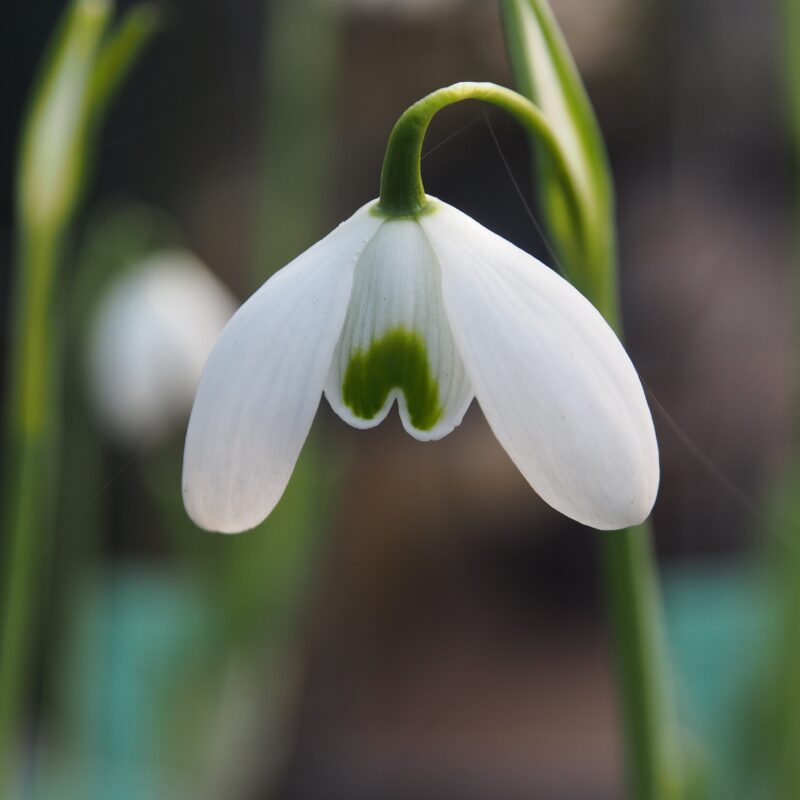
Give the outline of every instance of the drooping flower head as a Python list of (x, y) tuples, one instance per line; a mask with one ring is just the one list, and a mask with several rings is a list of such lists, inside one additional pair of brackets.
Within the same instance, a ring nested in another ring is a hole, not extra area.
[[(498, 440), (537, 493), (553, 507), (576, 520), (599, 529), (623, 528), (644, 520), (654, 503), (659, 475), (657, 446), (652, 421), (637, 373), (615, 333), (583, 294), (545, 265), (444, 202), (425, 195), (415, 175), (409, 179), (387, 153), (381, 195), (268, 280), (234, 315), (210, 356), (197, 392), (186, 441), (183, 482), (184, 505), (200, 527), (232, 533), (254, 527), (270, 513), (283, 493), (311, 425), (323, 392), (335, 412), (349, 424), (365, 429), (382, 422), (396, 401), (404, 429), (418, 440), (434, 440), (449, 434), (461, 421), (474, 396)], [(420, 144), (396, 127), (389, 150), (411, 152), (418, 170)]]

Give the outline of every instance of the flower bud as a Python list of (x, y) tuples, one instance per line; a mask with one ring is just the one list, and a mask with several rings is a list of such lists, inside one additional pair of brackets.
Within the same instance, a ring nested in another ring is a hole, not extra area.
[(88, 354), (88, 384), (93, 405), (104, 426), (115, 439), (127, 445), (139, 447), (155, 443), (184, 425), (207, 357), (220, 333), (236, 308), (233, 296), (200, 261), (189, 252), (176, 250), (154, 254), (114, 282), (98, 303), (89, 327)]

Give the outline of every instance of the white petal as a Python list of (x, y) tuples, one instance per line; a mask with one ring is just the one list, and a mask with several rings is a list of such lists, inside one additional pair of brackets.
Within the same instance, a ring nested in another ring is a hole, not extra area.
[(659, 477), (658, 452), (652, 420), (638, 376), (619, 340), (597, 311), (577, 290), (543, 264), (448, 205), (441, 203), (436, 211), (420, 219), (441, 264), (444, 301), (453, 335), (480, 404), (496, 436), (530, 484), (545, 501), (569, 517), (598, 529), (616, 529), (639, 523), (649, 514), (655, 499)]
[(393, 402), (397, 398), (402, 424), (408, 433), (420, 440), (439, 439), (454, 429), (461, 421), (473, 395), (466, 373), (455, 346), (443, 306), (439, 265), (421, 227), (414, 220), (387, 220), (364, 250), (355, 269), (352, 297), (340, 340), (333, 358), (325, 390), (329, 403), (346, 422), (360, 428), (374, 427), (385, 418)]
[(344, 320), (352, 286), (352, 274), (359, 255), (382, 221), (365, 207), (267, 281), (238, 311), (221, 335), (205, 367), (195, 401), (186, 440), (183, 473), (183, 499), (190, 517), (202, 527), (223, 532), (238, 532), (255, 526), (271, 512), (283, 493), (312, 422), (321, 397), (324, 380)]

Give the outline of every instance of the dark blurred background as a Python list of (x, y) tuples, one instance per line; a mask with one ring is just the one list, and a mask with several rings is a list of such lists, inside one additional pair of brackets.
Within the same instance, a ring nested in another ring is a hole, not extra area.
[[(597, 560), (598, 533), (572, 523), (540, 502), (497, 444), (474, 403), (460, 428), (438, 444), (420, 444), (404, 434), (395, 414), (370, 433), (349, 429), (323, 404), (316, 423), (327, 467), (346, 476), (324, 535), (324, 557), (303, 612), (301, 698), (276, 796), (284, 798), (619, 798), (621, 769), (613, 685)], [(771, 3), (746, 0), (551, 0), (594, 104), (611, 155), (617, 190), (623, 305), (628, 348), (649, 391), (661, 449), (662, 483), (653, 519), (669, 604), (670, 576), (737, 565), (750, 558), (764, 530), (760, 508), (786, 459), (790, 425), (792, 276), (789, 165), (778, 9)], [(253, 262), (271, 247), (257, 244), (271, 198), (263, 198), (264, 136), (281, 104), (268, 104), (279, 4), (252, 0), (171, 0), (166, 24), (117, 101), (105, 131), (84, 219), (106, 198), (129, 197), (166, 210), (181, 228), (185, 243), (242, 299), (252, 290)], [(330, 0), (326, 12), (337, 33), (329, 183), (322, 198), (315, 239), (377, 194), (383, 147), (396, 116), (423, 93), (459, 80), (488, 80), (512, 86), (497, 3), (487, 0)], [(547, 251), (513, 185), (515, 180), (532, 203), (531, 170), (526, 138), (510, 117), (470, 102), (438, 116), (429, 133), (423, 172), (428, 190), (547, 262)], [(39, 0), (4, 9), (7, 92), (0, 121), (2, 258), (0, 319), (7, 320), (12, 243), (13, 158), (25, 99), (37, 61), (63, 4)], [(140, 505), (129, 457), (109, 446), (117, 468), (102, 491), (111, 509), (103, 556), (111, 562), (132, 558), (175, 565), (160, 547), (161, 524)], [(250, 790), (259, 795), (259, 743), (249, 743), (256, 755)]]

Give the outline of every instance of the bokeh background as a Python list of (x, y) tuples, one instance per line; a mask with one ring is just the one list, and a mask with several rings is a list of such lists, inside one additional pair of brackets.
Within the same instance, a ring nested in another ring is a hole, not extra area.
[[(42, 628), (31, 681), (28, 781), (42, 797), (443, 798), (618, 798), (623, 774), (596, 533), (572, 523), (539, 501), (502, 451), (474, 403), (460, 428), (437, 444), (420, 444), (404, 434), (395, 414), (370, 433), (349, 429), (322, 403), (301, 467), (274, 520), (234, 540), (196, 530), (181, 515), (179, 488), (184, 415), (159, 440), (120, 441), (96, 413), (85, 368), (91, 330), (71, 337), (65, 395), (64, 483), (56, 528), (40, 548)], [(653, 517), (683, 724), (691, 737), (711, 738), (710, 760), (733, 753), (763, 621), (755, 574), (773, 517), (767, 510), (788, 460), (792, 417), (793, 191), (780, 7), (751, 0), (551, 0), (594, 104), (611, 156), (617, 190), (623, 308), (629, 350), (647, 387), (659, 436), (663, 480)], [(63, 292), (88, 259), (132, 260), (108, 229), (130, 230), (144, 216), (163, 239), (192, 251), (240, 301), (279, 267), (377, 194), (383, 148), (401, 110), (430, 90), (467, 78), (512, 85), (497, 2), (490, 0), (170, 0), (164, 25), (116, 101), (101, 139), (94, 180), (63, 268)], [(512, 118), (469, 102), (436, 117), (422, 168), (428, 190), (547, 262), (547, 249), (516, 188), (533, 204), (528, 142)], [(0, 124), (0, 285), (1, 353), (8, 353), (8, 315), (14, 258), (12, 185), (20, 123), (35, 69), (63, 3), (41, 0), (4, 9), (6, 93)]]

